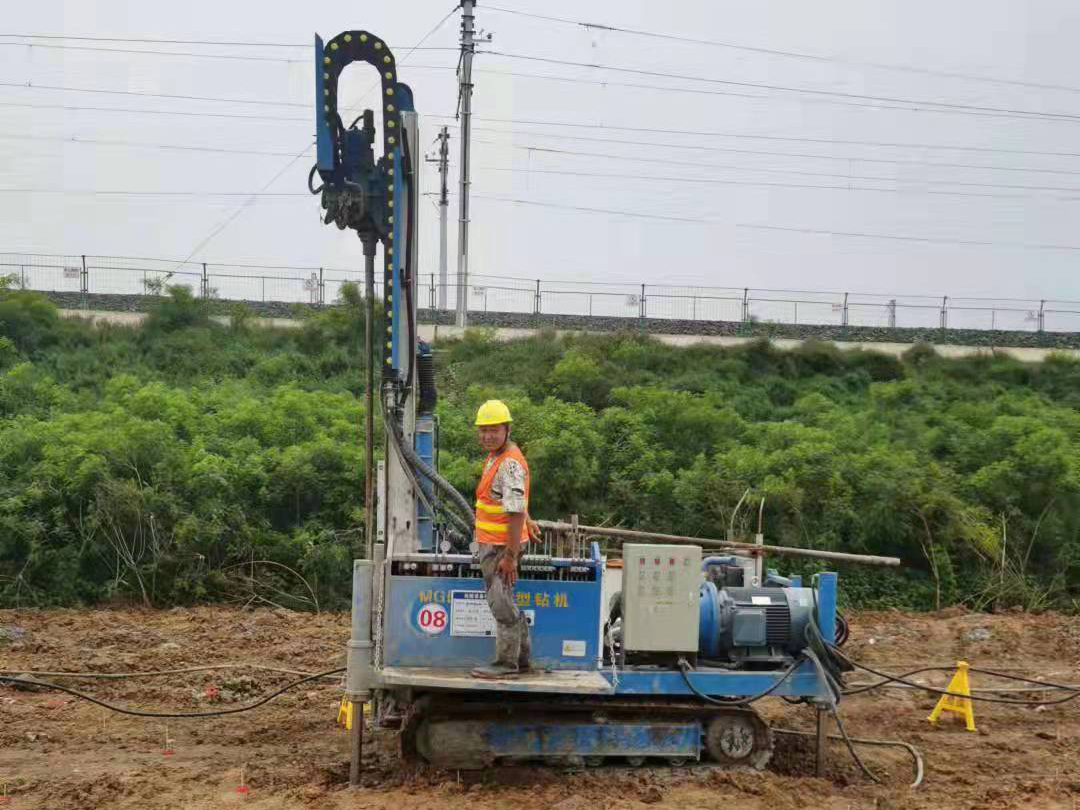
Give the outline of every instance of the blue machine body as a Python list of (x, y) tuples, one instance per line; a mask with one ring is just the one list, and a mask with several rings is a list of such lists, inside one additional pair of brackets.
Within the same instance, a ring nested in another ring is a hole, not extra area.
[[(491, 660), (494, 655), (494, 622), (487, 607), (483, 580), (476, 577), (392, 576), (386, 600), (386, 631), (383, 655), (386, 666), (430, 666), (466, 668)], [(597, 670), (600, 658), (600, 581), (531, 580), (523, 577), (518, 580), (516, 590), (518, 605), (530, 623), (533, 661), (540, 667), (556, 670)]]

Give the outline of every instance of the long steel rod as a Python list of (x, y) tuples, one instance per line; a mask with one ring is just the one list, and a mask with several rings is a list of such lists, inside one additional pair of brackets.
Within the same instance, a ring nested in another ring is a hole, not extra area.
[(375, 385), (374, 332), (375, 305), (374, 296), (374, 286), (376, 239), (364, 239), (365, 269), (365, 436), (364, 483), (365, 522), (364, 545), (359, 551), (364, 559), (372, 559), (375, 525), (374, 469), (375, 462), (374, 445), (374, 413), (375, 409), (374, 394)]
[[(867, 555), (812, 549), (756, 544), (640, 531), (611, 527), (600, 527), (579, 525), (575, 528), (582, 533), (627, 540), (660, 541), (677, 544), (689, 544), (698, 545), (712, 549), (725, 549), (749, 551), (764, 551), (776, 554), (817, 558), (877, 565), (896, 566), (901, 564), (900, 558), (871, 555)], [(570, 532), (574, 527), (567, 523), (551, 521), (538, 521), (541, 527), (560, 532)]]

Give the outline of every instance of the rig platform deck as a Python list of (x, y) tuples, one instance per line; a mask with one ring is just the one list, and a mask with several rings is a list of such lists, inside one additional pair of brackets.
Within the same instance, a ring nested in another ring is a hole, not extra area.
[(383, 686), (404, 686), (454, 690), (497, 690), (542, 693), (581, 694), (612, 694), (615, 690), (599, 671), (578, 671), (572, 670), (536, 671), (513, 678), (493, 680), (474, 678), (467, 669), (407, 667), (385, 667), (380, 673)]

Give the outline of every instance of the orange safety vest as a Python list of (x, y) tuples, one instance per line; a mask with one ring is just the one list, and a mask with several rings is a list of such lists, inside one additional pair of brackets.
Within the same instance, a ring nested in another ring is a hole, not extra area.
[[(505, 511), (500, 500), (496, 499), (490, 489), (504, 458), (514, 458), (525, 469), (525, 495), (527, 512), (530, 487), (529, 467), (524, 456), (516, 445), (512, 445), (495, 457), (494, 461), (482, 476), (476, 490), (475, 516), (476, 540), (481, 543), (489, 543), (501, 545), (507, 543), (510, 514)], [(527, 525), (522, 525), (521, 543), (529, 542)]]

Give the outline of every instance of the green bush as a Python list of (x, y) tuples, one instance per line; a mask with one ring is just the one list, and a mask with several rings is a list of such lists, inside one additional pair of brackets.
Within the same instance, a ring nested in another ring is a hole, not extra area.
[[(994, 355), (953, 361), (917, 344), (900, 359), (813, 342), (787, 353), (762, 340), (734, 348), (667, 346), (637, 334), (570, 335), (497, 342), (489, 331), (473, 330), (436, 346), (442, 472), (468, 496), (483, 464), (471, 420), (479, 403), (491, 397), (506, 399), (514, 414), (514, 433), (534, 471), (531, 510), (536, 517), (565, 518), (707, 537), (750, 536), (761, 525), (771, 544), (899, 556), (903, 569), (841, 567), (844, 604), (925, 609), (960, 601), (979, 608), (1015, 604), (1030, 608), (1080, 605), (1080, 362), (1061, 356), (1033, 365)], [(186, 288), (170, 288), (140, 329), (59, 319), (55, 307), (36, 294), (0, 285), (0, 605), (92, 603), (113, 598), (162, 605), (207, 600), (261, 601), (305, 608), (347, 605), (352, 553), (362, 539), (362, 419), (364, 304), (356, 288), (347, 285), (335, 307), (299, 309), (300, 329), (256, 328), (242, 305), (220, 324)], [(820, 562), (777, 557), (771, 565), (808, 576), (825, 568)]]

